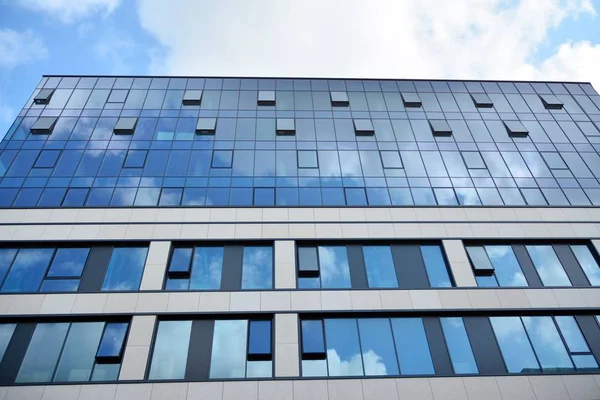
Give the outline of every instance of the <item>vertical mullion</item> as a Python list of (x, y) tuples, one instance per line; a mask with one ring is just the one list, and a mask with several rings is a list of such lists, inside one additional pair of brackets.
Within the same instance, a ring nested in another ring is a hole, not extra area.
[(13, 333), (0, 364), (0, 385), (10, 385), (14, 384), (24, 358), (37, 325), (36, 323), (18, 323), (15, 327)]
[(348, 262), (350, 271), (351, 285), (352, 289), (365, 289), (369, 287), (367, 277), (366, 270), (363, 253), (361, 245), (347, 245)]
[(215, 321), (213, 320), (193, 320), (191, 330), (188, 349), (188, 354), (185, 373), (185, 379), (192, 381), (203, 381), (209, 379)]
[(600, 366), (600, 327), (594, 316), (590, 315), (575, 315), (575, 319), (586, 341), (591, 352), (594, 356)]
[(244, 368), (245, 372), (244, 378), (248, 377), (247, 376), (248, 361), (248, 357), (250, 346), (250, 341), (251, 323), (251, 319), (247, 320), (246, 328), (247, 332), (246, 331), (246, 336), (245, 357), (245, 364)]
[(567, 275), (573, 286), (591, 286), (581, 267), (578, 261), (572, 251), (569, 245), (553, 245), (553, 248)]
[(512, 247), (518, 262), (528, 283), (530, 287), (542, 287), (544, 286), (534, 265), (525, 246), (526, 245), (513, 245)]

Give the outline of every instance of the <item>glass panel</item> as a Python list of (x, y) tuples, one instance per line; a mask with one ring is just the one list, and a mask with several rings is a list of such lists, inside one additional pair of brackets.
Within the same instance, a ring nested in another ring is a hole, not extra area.
[(556, 370), (573, 369), (573, 365), (564, 346), (554, 323), (551, 317), (521, 317), (539, 360), (543, 370)]
[(398, 282), (392, 257), (390, 246), (364, 246), (362, 247), (368, 283), (370, 288), (394, 288), (398, 287)]
[(51, 381), (70, 323), (39, 323), (36, 327), (18, 374), (16, 380), (17, 383), (26, 382), (49, 382)]
[(119, 373), (120, 368), (120, 364), (96, 364), (92, 374), (91, 381), (113, 381), (117, 380)]
[(495, 269), (494, 273), (499, 285), (507, 287), (522, 286), (528, 286), (527, 282), (511, 246), (485, 246), (486, 251), (491, 262)]
[(49, 277), (80, 277), (83, 271), (90, 249), (88, 248), (59, 248), (57, 250), (47, 275)]
[(105, 278), (102, 287), (102, 291), (111, 291), (138, 290), (140, 283), (148, 249), (147, 247), (133, 248), (135, 247), (129, 247), (125, 248), (114, 248)]
[(18, 253), (14, 261), (2, 288), (2, 292), (34, 292), (38, 290), (40, 283), (46, 272), (46, 269), (54, 252), (54, 249), (21, 249)]
[(13, 333), (16, 326), (16, 324), (0, 324), (0, 363), (8, 346)]
[(452, 283), (448, 271), (440, 246), (435, 245), (427, 246), (420, 246), (421, 251), (431, 287), (451, 287)]
[(323, 332), (323, 324), (321, 320), (301, 320), (302, 338), (302, 352), (306, 354), (325, 353), (325, 348)]
[(594, 356), (592, 355), (573, 355), (572, 358), (575, 365), (578, 370), (587, 369), (598, 369), (598, 364)]
[(192, 321), (160, 321), (158, 327), (153, 352), (151, 366), (149, 374), (149, 379), (183, 379), (185, 374), (191, 330)]
[(0, 251), (0, 282), (2, 282), (17, 252), (17, 249), (2, 248)]
[(327, 347), (327, 356), (329, 376), (364, 376), (362, 358), (360, 349), (356, 319), (325, 319), (325, 327)]
[(307, 377), (314, 377), (327, 376), (327, 360), (302, 360), (302, 376)]
[(44, 280), (40, 289), (40, 292), (72, 292), (77, 291), (80, 282), (79, 279), (50, 279), (52, 280), (46, 279), (48, 280)]
[(273, 373), (272, 361), (247, 361), (247, 370), (246, 377), (251, 378), (272, 377)]
[(85, 381), (89, 380), (95, 360), (95, 356), (104, 326), (103, 322), (95, 322), (91, 323), (72, 323), (69, 332), (66, 343), (59, 362), (54, 381), (58, 382), (77, 381)]
[(223, 257), (224, 247), (195, 247), (190, 282), (190, 289), (213, 289), (218, 290), (221, 286), (221, 281), (223, 262)]
[(107, 323), (99, 346), (96, 355), (98, 357), (109, 357), (113, 358), (120, 357), (128, 327), (128, 323)]
[(490, 320), (507, 368), (509, 373), (529, 373), (539, 371), (539, 366), (531, 346), (519, 317), (491, 317)]
[(367, 318), (358, 320), (364, 367), (366, 376), (391, 375), (399, 375), (398, 363), (395, 350), (394, 343), (388, 318)]
[(545, 286), (571, 286), (571, 283), (552, 247), (553, 246), (526, 246), (527, 250), (538, 273), (542, 281)]
[(169, 272), (189, 272), (190, 268), (190, 263), (192, 255), (193, 249), (191, 248), (174, 248), (173, 252), (169, 266)]
[(393, 331), (400, 367), (400, 371), (402, 375), (423, 375), (434, 374), (434, 369), (422, 319), (420, 318), (392, 318), (391, 320)]
[(250, 321), (248, 354), (253, 355), (271, 355), (271, 321)]
[(215, 320), (212, 352), (209, 375), (210, 379), (237, 378), (244, 378), (246, 373), (246, 360), (247, 320)]
[(590, 350), (584, 337), (583, 336), (575, 319), (573, 316), (556, 316), (555, 319), (559, 327), (563, 337), (567, 345), (570, 352), (589, 352)]
[(257, 247), (253, 246), (254, 247), (244, 247), (243, 254), (242, 281), (242, 289), (250, 290), (257, 289), (271, 289), (273, 286), (273, 248), (270, 246)]
[(317, 251), (316, 247), (299, 247), (298, 250), (299, 267), (299, 271), (318, 271), (319, 269), (317, 255)]
[(319, 246), (318, 250), (319, 254), (319, 261), (321, 281), (322, 288), (350, 288), (351, 286), (349, 266), (348, 261), (347, 250), (345, 246)]
[(587, 277), (591, 285), (596, 286), (600, 286), (600, 268), (594, 257), (591, 252), (588, 246), (582, 245), (572, 245), (571, 248), (580, 265)]
[(463, 319), (459, 317), (455, 317), (451, 318), (440, 318), (441, 324), (455, 374), (477, 374), (478, 370), (476, 362), (473, 355), (470, 343), (464, 324)]

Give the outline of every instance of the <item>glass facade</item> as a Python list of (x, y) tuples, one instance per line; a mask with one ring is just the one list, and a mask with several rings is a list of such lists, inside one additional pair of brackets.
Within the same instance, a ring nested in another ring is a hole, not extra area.
[[(600, 97), (589, 84), (563, 83), (358, 80), (172, 78), (129, 77), (44, 77), (0, 145), (0, 207), (250, 206), (481, 205), (600, 205)], [(261, 101), (259, 93), (266, 94), (270, 101)], [(36, 95), (44, 95), (42, 101), (32, 101)]]

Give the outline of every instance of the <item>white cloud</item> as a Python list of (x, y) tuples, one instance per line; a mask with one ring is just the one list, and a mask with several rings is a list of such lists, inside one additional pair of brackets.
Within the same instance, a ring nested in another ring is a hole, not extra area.
[(20, 65), (34, 61), (45, 60), (48, 56), (48, 51), (40, 37), (29, 30), (21, 32), (11, 29), (5, 28), (0, 30), (0, 67), (10, 69), (14, 68)]
[(558, 27), (566, 18), (576, 18), (583, 14), (596, 16), (590, 0), (525, 0), (508, 2), (501, 0), (458, 0), (445, 2), (434, 0), (314, 0), (294, 1), (288, 0), (222, 1), (144, 0), (137, 3), (142, 26), (156, 37), (162, 47), (152, 50), (151, 72), (160, 74), (296, 76), (372, 77), (407, 78), (549, 79), (590, 80), (600, 84), (600, 71), (592, 69), (593, 63), (571, 62), (570, 55), (580, 55), (589, 61), (598, 60), (600, 49), (588, 43), (568, 43), (559, 48), (557, 54), (540, 63), (533, 62), (536, 50), (547, 41), (549, 31)]
[(100, 13), (105, 17), (109, 15), (118, 7), (120, 0), (18, 0), (17, 4), (33, 11), (42, 11), (66, 23), (70, 23), (93, 14)]

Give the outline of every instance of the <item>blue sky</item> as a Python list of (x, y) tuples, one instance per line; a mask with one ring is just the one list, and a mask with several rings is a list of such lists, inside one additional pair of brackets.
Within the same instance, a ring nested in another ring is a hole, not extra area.
[(590, 81), (598, 88), (600, 84), (600, 0), (410, 0), (306, 0), (299, 2), (280, 0), (0, 0), (0, 138), (5, 132), (43, 74), (179, 74), (198, 75), (323, 76), (389, 78), (438, 78), (572, 80)]

